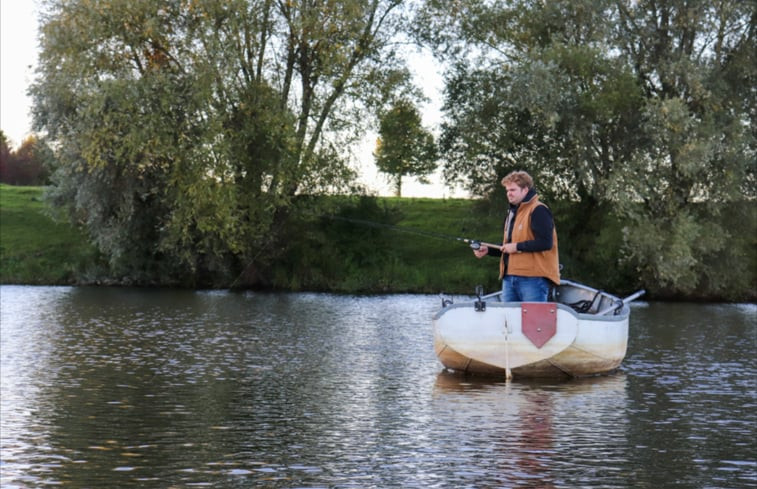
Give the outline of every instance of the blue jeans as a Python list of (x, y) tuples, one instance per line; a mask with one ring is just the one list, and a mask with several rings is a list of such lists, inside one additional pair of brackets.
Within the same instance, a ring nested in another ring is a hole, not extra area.
[(521, 276), (507, 275), (503, 280), (503, 302), (547, 302), (550, 288), (550, 281), (542, 277), (525, 277)]

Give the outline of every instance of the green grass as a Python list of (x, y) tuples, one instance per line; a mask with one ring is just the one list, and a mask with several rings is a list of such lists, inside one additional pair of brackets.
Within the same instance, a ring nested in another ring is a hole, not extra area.
[(84, 235), (67, 223), (57, 222), (45, 213), (46, 207), (42, 199), (43, 187), (19, 187), (0, 184), (0, 283), (9, 284), (49, 284), (53, 285), (75, 283), (83, 268), (95, 263), (95, 251), (88, 243)]
[[(497, 262), (493, 259), (476, 260), (466, 243), (451, 238), (458, 237), (497, 241), (501, 222), (501, 216), (479, 217), (486, 214), (475, 212), (475, 202), (461, 199), (431, 199), (379, 198), (379, 204), (398, 210), (401, 218), (396, 224), (397, 229), (381, 229), (383, 252), (389, 255), (376, 267), (364, 262), (365, 256), (358, 257), (355, 264), (325, 278), (310, 280), (298, 285), (290, 282), (285, 287), (313, 289), (347, 293), (472, 293), (476, 284), (483, 284), (488, 291), (497, 287)], [(84, 234), (66, 222), (58, 222), (51, 217), (43, 200), (44, 187), (19, 187), (0, 184), (0, 283), (53, 285), (96, 282), (102, 269), (97, 253)], [(332, 239), (357, 239), (344, 245), (368, 247), (368, 255), (373, 253), (370, 243), (358, 242), (364, 230), (357, 224), (357, 238), (336, 235)]]
[[(392, 288), (396, 290), (432, 293), (444, 292), (453, 293), (473, 293), (475, 285), (482, 284), (488, 291), (497, 287), (498, 266), (496, 259), (486, 258), (479, 260), (475, 258), (468, 244), (451, 238), (466, 238), (498, 242), (501, 225), (501, 217), (475, 211), (476, 201), (460, 199), (421, 199), (385, 198), (388, 204), (399, 209), (402, 217), (396, 226), (426, 232), (428, 236), (396, 231), (393, 247), (399, 262), (400, 271), (392, 279)], [(436, 237), (431, 234), (444, 235)]]
[[(444, 293), (472, 295), (476, 285), (483, 285), (487, 293), (499, 288), (497, 259), (490, 258), (476, 259), (467, 244), (454, 238), (468, 238), (499, 243), (505, 206), (462, 199), (398, 198), (388, 197), (355, 209), (350, 215), (361, 221), (393, 223), (375, 226), (343, 221), (314, 221), (294, 230), (303, 239), (294, 239), (285, 257), (269, 264), (263, 286), (284, 290), (314, 290), (341, 293)], [(119, 279), (108, 276), (102, 259), (83, 233), (66, 222), (59, 222), (51, 217), (43, 200), (43, 187), (17, 187), (0, 184), (0, 283), (41, 285), (119, 283)], [(570, 266), (563, 276), (618, 293), (629, 292), (645, 287), (635, 281), (634, 270), (617, 259), (623, 223), (614, 221), (610, 215), (603, 225), (613, 239), (599, 242), (593, 234), (586, 235), (583, 226), (562, 226), (560, 258)], [(753, 301), (755, 296), (753, 265), (757, 259), (754, 249), (754, 205), (748, 202), (733, 204), (723, 215), (735, 230), (740, 225), (746, 230), (730, 244), (733, 252), (713, 264), (711, 270), (703, 263), (701, 272), (709, 287), (688, 294), (664, 290), (657, 291), (666, 298)], [(564, 221), (571, 222), (570, 206), (558, 212)], [(588, 240), (592, 250), (590, 255), (580, 244)]]

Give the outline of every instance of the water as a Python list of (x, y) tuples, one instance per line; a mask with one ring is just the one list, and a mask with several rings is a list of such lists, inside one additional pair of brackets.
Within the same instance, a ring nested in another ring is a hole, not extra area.
[(272, 294), (90, 288), (1, 286), (0, 290), (0, 435), (1, 439), (0, 484), (5, 488), (62, 486), (73, 487), (362, 488), (635, 487), (728, 488), (757, 487), (757, 405), (754, 357), (757, 340), (757, 305), (638, 303), (632, 309), (629, 352), (619, 372), (609, 376), (566, 381), (499, 381), (466, 378), (444, 372), (433, 354), (430, 318), (440, 303), (436, 296), (404, 295), (359, 298), (319, 294)]

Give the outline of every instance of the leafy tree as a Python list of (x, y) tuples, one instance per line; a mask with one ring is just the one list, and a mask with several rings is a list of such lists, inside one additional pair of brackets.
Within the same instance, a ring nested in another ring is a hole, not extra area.
[[(636, 151), (632, 159), (614, 175), (619, 188), (629, 193), (617, 205), (630, 222), (626, 230), (626, 253), (647, 281), (685, 291), (695, 290), (704, 283), (713, 291), (722, 290), (735, 282), (748, 286), (754, 279), (754, 269), (738, 267), (750, 259), (728, 244), (743, 230), (727, 225), (723, 215), (729, 203), (753, 200), (757, 196), (754, 129), (757, 110), (754, 94), (757, 78), (757, 41), (755, 27), (757, 15), (753, 2), (651, 2), (619, 3), (619, 47), (629, 65), (633, 66), (638, 83), (644, 94), (641, 129), (650, 142)], [(715, 262), (718, 270), (726, 263), (747, 272), (716, 277), (701, 265)]]
[(117, 272), (137, 282), (162, 281), (189, 284), (214, 280), (228, 282), (253, 261), (258, 267), (275, 258), (282, 221), (298, 211), (295, 195), (348, 189), (354, 175), (344, 155), (336, 155), (334, 148), (347, 146), (361, 134), (362, 122), (396, 91), (409, 91), (409, 73), (397, 58), (393, 38), (403, 27), (402, 0), (235, 0), (220, 2), (213, 0), (130, 0), (70, 1), (46, 0), (42, 27), (39, 75), (33, 86), (35, 123), (59, 149), (52, 202), (67, 209), (73, 220), (84, 225)]
[[(737, 263), (741, 257), (727, 248), (731, 230), (722, 225), (723, 204), (755, 196), (754, 91), (756, 72), (754, 3), (731, 0), (716, 3), (680, 0), (646, 1), (609, 0), (484, 2), (471, 0), (450, 3), (428, 0), (421, 14), (419, 37), (435, 46), (437, 54), (450, 63), (444, 108), (447, 118), (440, 140), (447, 179), (463, 181), (475, 194), (492, 192), (502, 173), (521, 167), (533, 173), (547, 197), (578, 200), (585, 211), (577, 218), (597, 236), (604, 230), (590, 228), (606, 212), (615, 212), (626, 221), (623, 248), (625, 258), (650, 289), (691, 291), (704, 281), (700, 266), (716, 257)], [(726, 284), (708, 279), (708, 287), (715, 291)], [(740, 280), (754, 281), (748, 272)]]
[(381, 118), (380, 122), (379, 137), (374, 154), (377, 167), (380, 171), (389, 175), (394, 183), (396, 197), (401, 196), (402, 178), (406, 176), (418, 176), (422, 182), (428, 181), (424, 177), (436, 169), (436, 149), (433, 135), (423, 127), (420, 114), (415, 106), (407, 100), (399, 100)]
[[(640, 143), (641, 134), (633, 128), (639, 124), (637, 113), (643, 98), (631, 71), (622, 61), (611, 57), (612, 25), (606, 22), (611, 1), (591, 1), (573, 2), (513, 2), (506, 7), (497, 2), (458, 2), (459, 10), (453, 10), (453, 28), (443, 29), (431, 22), (427, 39), (442, 44), (452, 64), (448, 77), (444, 110), (447, 116), (440, 142), (446, 155), (445, 176), (464, 184), (475, 194), (485, 194), (495, 189), (502, 174), (515, 168), (528, 168), (540, 182), (541, 192), (596, 203), (609, 194), (607, 177), (612, 166), (623, 161)], [(430, 7), (442, 10), (445, 20), (450, 13), (441, 3), (429, 2)], [(471, 57), (468, 45), (475, 45), (480, 56)]]

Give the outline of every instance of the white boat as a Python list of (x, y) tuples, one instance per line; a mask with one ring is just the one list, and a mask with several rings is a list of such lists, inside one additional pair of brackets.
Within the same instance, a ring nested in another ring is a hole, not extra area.
[(605, 373), (615, 370), (625, 357), (627, 348), (630, 310), (628, 303), (644, 294), (641, 290), (623, 299), (575, 282), (563, 280), (553, 293), (553, 302), (540, 303), (500, 302), (501, 292), (483, 295), (479, 286), (474, 300), (457, 303), (443, 296), (442, 307), (433, 318), (435, 351), (442, 364), (448, 369), (468, 373), (516, 377), (579, 377)]

